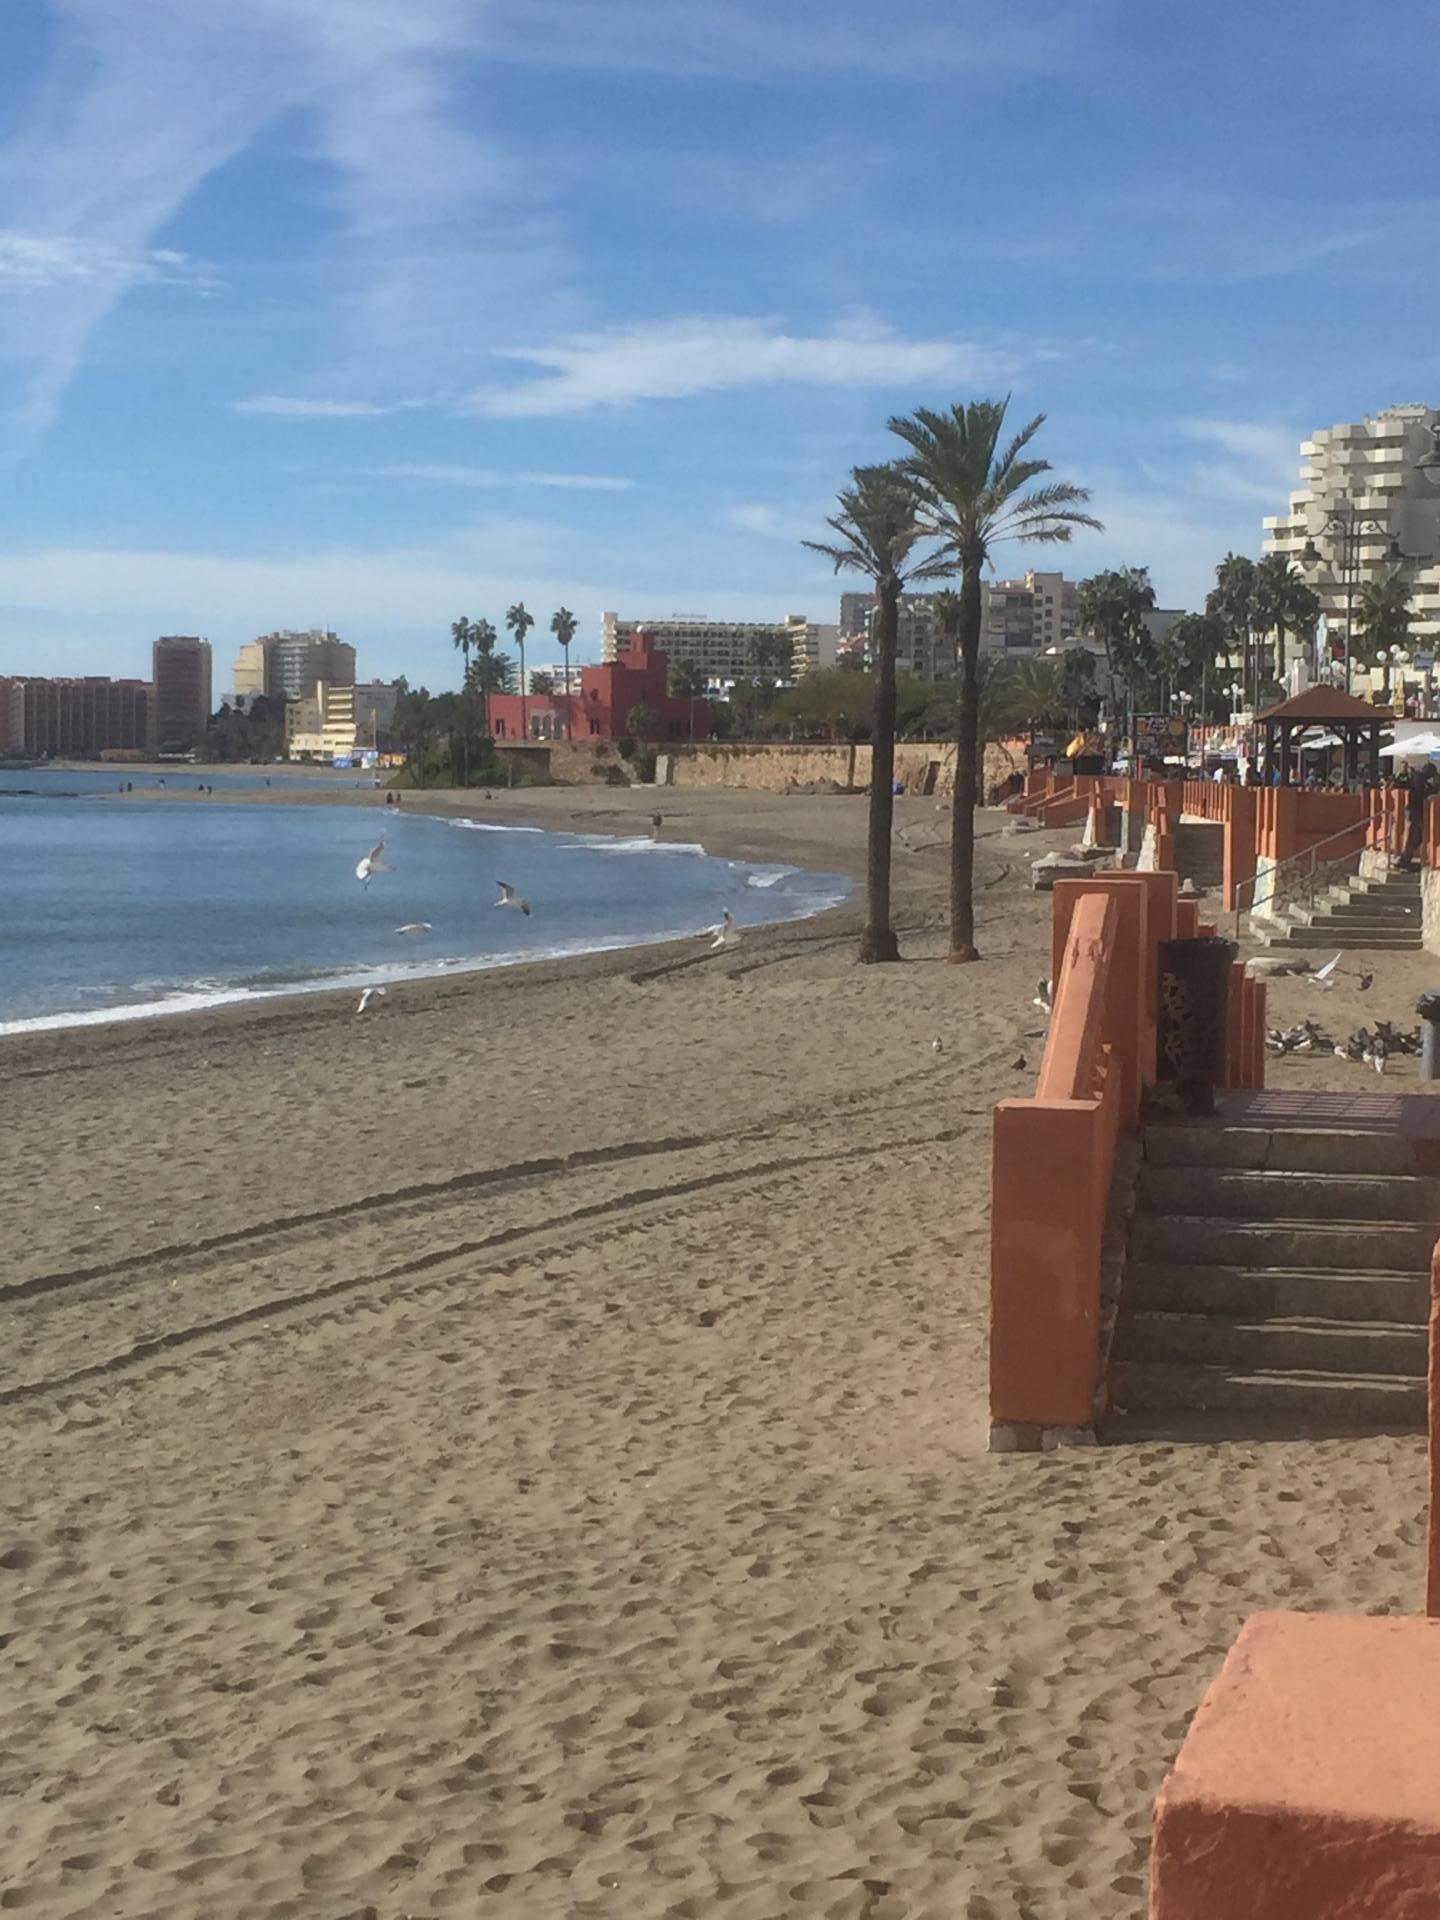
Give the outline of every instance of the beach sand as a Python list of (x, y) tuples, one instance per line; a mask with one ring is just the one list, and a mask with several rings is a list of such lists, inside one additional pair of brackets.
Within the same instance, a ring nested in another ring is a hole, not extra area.
[[(7, 1041), (0, 1049), (5, 1105), (4, 1486), (0, 1544), (0, 1908), (30, 1915), (335, 1920), (435, 1915), (1050, 1920), (1142, 1915), (1151, 1801), (1194, 1708), (1244, 1617), (1263, 1606), (1412, 1612), (1420, 1601), (1425, 1462), (1418, 1440), (1145, 1445), (1029, 1457), (984, 1453), (990, 1107), (1034, 1084), (1034, 980), (1047, 971), (1049, 901), (1025, 890), (1029, 856), (1066, 838), (1013, 841), (984, 816), (981, 966), (944, 966), (945, 821), (929, 801), (902, 802), (896, 872), (904, 967), (855, 966), (856, 909), (756, 934), (713, 958), (671, 948), (404, 987), (358, 1019), (350, 996)], [(659, 804), (669, 833), (728, 853), (859, 871), (865, 807), (857, 798), (552, 791), (496, 797), (487, 814), (631, 832)], [(1280, 1062), (1277, 1083), (1358, 1082), (1338, 1062)], [(1399, 974), (1380, 979), (1361, 1010), (1400, 1014)], [(1323, 998), (1286, 982), (1278, 1012)]]

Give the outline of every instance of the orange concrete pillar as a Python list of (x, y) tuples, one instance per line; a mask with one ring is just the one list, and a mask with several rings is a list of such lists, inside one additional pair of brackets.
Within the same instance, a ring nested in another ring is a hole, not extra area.
[(1199, 926), (1199, 902), (1192, 900), (1178, 900), (1177, 905), (1176, 938), (1197, 938)]
[(1440, 1620), (1262, 1612), (1248, 1619), (1197, 1712), (1154, 1808), (1149, 1920), (1213, 1920), (1230, 1914), (1250, 1920), (1427, 1920), (1440, 1913)]
[(1247, 1044), (1248, 1052), (1246, 1085), (1257, 1090), (1264, 1088), (1267, 1057), (1265, 1043), (1267, 1008), (1267, 990), (1265, 980), (1246, 977), (1243, 989), (1248, 1009), (1247, 1026)]
[(1428, 1423), (1429, 1435), (1429, 1503), (1425, 1610), (1432, 1617), (1440, 1616), (1440, 1244), (1431, 1261), (1431, 1307), (1429, 1328)]
[(992, 1425), (1091, 1426), (1099, 1377), (1100, 1236), (1094, 1210), (1109, 1197), (1098, 1193), (1099, 1102), (1091, 1101), (1009, 1101), (996, 1106), (993, 1131), (990, 1332), (990, 1412)]
[[(1060, 977), (1070, 922), (1078, 900), (1096, 892), (1114, 899), (1119, 914), (1106, 987), (1106, 1025), (1117, 1082), (1119, 1125), (1124, 1129), (1137, 1125), (1142, 1086), (1154, 1084), (1158, 982), (1157, 939), (1169, 936), (1173, 926), (1175, 875), (1124, 873), (1098, 874), (1084, 880), (1056, 881), (1053, 894), (1052, 980)], [(1149, 927), (1154, 916), (1166, 931), (1153, 936)]]
[[(1256, 791), (1228, 786), (1222, 790), (1223, 819), (1225, 824), (1223, 903), (1225, 910), (1234, 911), (1238, 905), (1250, 905), (1248, 884), (1255, 875), (1257, 850)], [(1242, 901), (1239, 891), (1243, 886), (1246, 890)]]

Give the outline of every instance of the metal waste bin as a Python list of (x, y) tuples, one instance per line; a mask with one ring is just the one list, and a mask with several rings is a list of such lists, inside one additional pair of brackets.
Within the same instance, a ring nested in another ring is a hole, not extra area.
[(1157, 1043), (1157, 1078), (1174, 1084), (1187, 1111), (1198, 1114), (1214, 1113), (1214, 1088), (1226, 1077), (1231, 968), (1239, 952), (1235, 942), (1218, 936), (1168, 939), (1159, 943), (1159, 1009)]
[(1421, 1022), (1421, 1061), (1419, 1077), (1423, 1080), (1440, 1080), (1440, 991), (1430, 990), (1420, 995), (1415, 1008)]

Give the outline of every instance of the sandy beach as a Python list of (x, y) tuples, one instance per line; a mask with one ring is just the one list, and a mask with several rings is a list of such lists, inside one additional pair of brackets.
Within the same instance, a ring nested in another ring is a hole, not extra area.
[[(982, 815), (980, 966), (945, 966), (946, 817), (929, 800), (897, 808), (896, 909), (907, 965), (857, 967), (858, 907), (748, 935), (733, 952), (664, 948), (413, 985), (356, 1019), (352, 995), (3, 1041), (5, 1242), (0, 1563), (0, 1906), (41, 1920), (621, 1916), (628, 1920), (1136, 1920), (1143, 1914), (1150, 1803), (1196, 1704), (1244, 1617), (1265, 1606), (1413, 1612), (1420, 1599), (1425, 1464), (1419, 1440), (1141, 1445), (1028, 1457), (984, 1452), (989, 1116), (995, 1099), (1030, 1089), (1042, 1045), (1031, 997), (1048, 966), (1049, 899), (1028, 892), (1028, 858), (1072, 836), (1005, 839), (1002, 816)], [(625, 833), (662, 807), (666, 833), (725, 853), (859, 873), (865, 812), (861, 798), (552, 789), (406, 798), (404, 804)], [(1404, 1018), (1434, 962), (1380, 955), (1371, 993), (1274, 987), (1273, 1017)], [(1304, 1059), (1277, 1063), (1275, 1084), (1356, 1086), (1359, 1069)], [(316, 793), (306, 803), (380, 806), (383, 795)]]

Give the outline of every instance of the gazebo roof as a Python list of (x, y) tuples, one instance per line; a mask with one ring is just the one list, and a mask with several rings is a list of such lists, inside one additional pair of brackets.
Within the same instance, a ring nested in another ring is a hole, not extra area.
[(1312, 722), (1338, 726), (1360, 722), (1372, 725), (1394, 720), (1392, 709), (1374, 705), (1339, 689), (1313, 685), (1299, 694), (1258, 713), (1257, 720), (1264, 722)]

